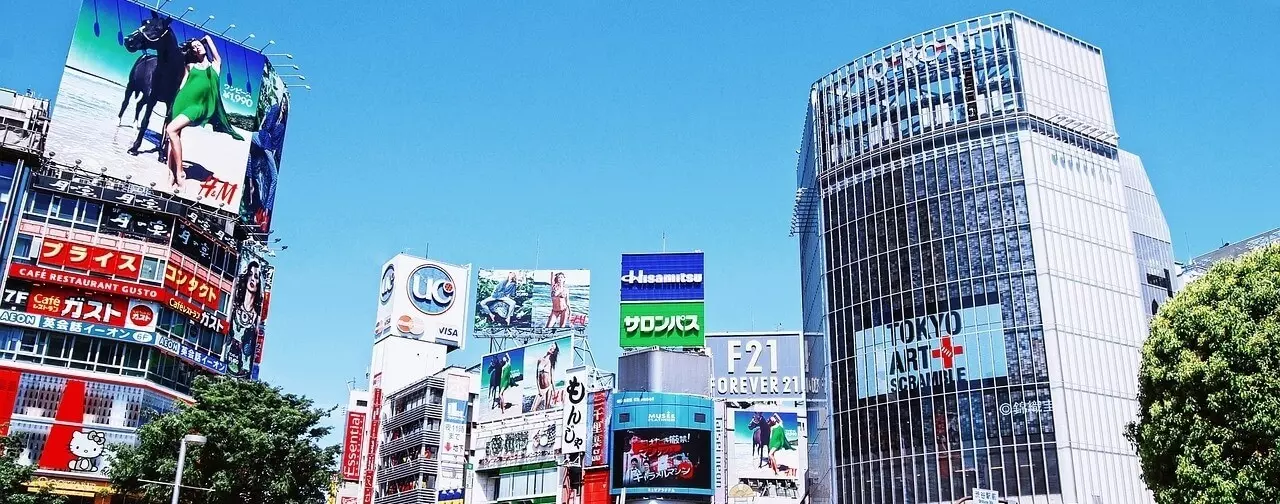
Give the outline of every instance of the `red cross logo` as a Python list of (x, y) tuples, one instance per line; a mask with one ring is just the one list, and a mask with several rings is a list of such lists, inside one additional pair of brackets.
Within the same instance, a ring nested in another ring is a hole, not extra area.
[(964, 350), (962, 346), (954, 346), (952, 345), (950, 336), (942, 336), (939, 348), (933, 349), (931, 353), (932, 358), (941, 358), (943, 362), (944, 368), (952, 368), (954, 363), (953, 360), (955, 356), (963, 354)]

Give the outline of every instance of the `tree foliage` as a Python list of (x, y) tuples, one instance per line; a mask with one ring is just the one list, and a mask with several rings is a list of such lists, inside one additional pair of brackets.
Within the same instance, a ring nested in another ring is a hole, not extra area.
[(18, 459), (24, 446), (22, 439), (12, 436), (0, 437), (0, 504), (61, 504), (65, 501), (62, 497), (52, 494), (46, 489), (38, 493), (27, 493), (27, 483), (33, 479), (35, 470), (34, 466), (19, 464)]
[(182, 501), (205, 504), (296, 504), (322, 502), (339, 452), (339, 446), (321, 447), (320, 440), (332, 430), (319, 423), (333, 411), (315, 408), (311, 400), (258, 382), (221, 378), (197, 378), (193, 386), (194, 405), (182, 405), (176, 411), (158, 416), (139, 429), (139, 445), (118, 447), (108, 473), (117, 490), (140, 496), (144, 502), (160, 504), (169, 502), (171, 487), (146, 483), (139, 480), (173, 481), (181, 438), (186, 434), (198, 433), (207, 437), (207, 445), (188, 447), (182, 483), (184, 487), (211, 488), (209, 492), (188, 488), (182, 490)]
[(1216, 265), (1206, 276), (1192, 283), (1159, 311), (1144, 347), (1139, 379), (1139, 420), (1128, 426), (1127, 437), (1134, 443), (1140, 457), (1144, 480), (1160, 504), (1271, 504), (1280, 502), (1280, 245), (1274, 245), (1235, 261)]

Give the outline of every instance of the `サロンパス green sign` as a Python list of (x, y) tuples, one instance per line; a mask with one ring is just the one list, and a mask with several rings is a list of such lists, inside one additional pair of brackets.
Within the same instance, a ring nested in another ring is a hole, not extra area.
[(689, 302), (624, 303), (620, 305), (620, 347), (694, 347), (703, 346), (705, 335), (703, 324), (705, 311), (703, 301)]

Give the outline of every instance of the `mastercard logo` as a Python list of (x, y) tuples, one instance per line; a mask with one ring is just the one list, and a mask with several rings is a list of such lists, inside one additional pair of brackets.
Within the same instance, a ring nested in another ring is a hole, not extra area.
[(135, 325), (142, 327), (150, 326), (156, 318), (156, 313), (150, 306), (142, 305), (136, 305), (130, 309), (128, 315), (130, 322)]
[(402, 333), (408, 334), (421, 335), (424, 329), (421, 323), (416, 319), (408, 315), (401, 315), (397, 320), (396, 325), (397, 329)]

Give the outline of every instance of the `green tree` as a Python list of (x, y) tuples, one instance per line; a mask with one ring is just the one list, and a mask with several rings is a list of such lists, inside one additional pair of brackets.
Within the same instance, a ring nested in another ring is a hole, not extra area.
[(65, 501), (62, 497), (52, 494), (46, 489), (38, 493), (27, 493), (27, 483), (33, 479), (35, 468), (29, 465), (23, 465), (18, 462), (18, 458), (24, 446), (22, 439), (14, 436), (0, 437), (0, 504), (61, 504)]
[(1280, 502), (1280, 245), (1273, 245), (1238, 260), (1217, 265), (1164, 306), (1152, 323), (1151, 333), (1144, 346), (1139, 378), (1139, 419), (1128, 426), (1126, 435), (1138, 449), (1144, 480), (1160, 504), (1272, 504)]
[(322, 447), (319, 442), (332, 428), (319, 425), (333, 410), (317, 409), (311, 400), (259, 382), (221, 378), (200, 377), (193, 384), (192, 394), (195, 402), (154, 418), (140, 429), (138, 446), (118, 446), (108, 473), (117, 490), (140, 497), (144, 503), (168, 504), (172, 487), (142, 481), (173, 482), (181, 438), (188, 433), (198, 433), (207, 437), (206, 445), (188, 447), (182, 485), (186, 487), (210, 488), (208, 492), (191, 488), (182, 489), (183, 501), (206, 504), (296, 504), (322, 502), (339, 452), (339, 446)]

